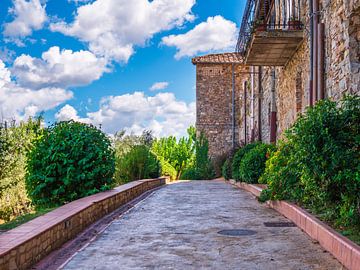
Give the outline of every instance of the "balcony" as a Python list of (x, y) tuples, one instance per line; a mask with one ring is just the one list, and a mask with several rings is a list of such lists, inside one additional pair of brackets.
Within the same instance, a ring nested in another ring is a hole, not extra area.
[(241, 27), (237, 47), (237, 51), (243, 55), (245, 60), (245, 64), (253, 66), (285, 66), (297, 50), (303, 39), (303, 25), (300, 20), (299, 4), (297, 8), (293, 0), (288, 0), (289, 6), (286, 8), (287, 12), (280, 12), (279, 16), (275, 11), (280, 9), (275, 3), (280, 1), (260, 0), (248, 0)]

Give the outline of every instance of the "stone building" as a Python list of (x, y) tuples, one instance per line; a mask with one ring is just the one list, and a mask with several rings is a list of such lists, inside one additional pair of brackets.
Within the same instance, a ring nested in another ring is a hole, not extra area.
[(207, 134), (210, 144), (210, 154), (219, 160), (221, 156), (227, 154), (240, 145), (256, 140), (267, 142), (275, 142), (281, 135), (296, 119), (297, 115), (323, 98), (338, 100), (345, 94), (360, 94), (360, 0), (247, 0), (240, 30), (236, 53), (229, 53), (197, 57), (192, 60), (197, 67), (197, 128)]
[(225, 53), (223, 54), (213, 54), (193, 58), (192, 62), (196, 67), (196, 98), (197, 110), (196, 127), (199, 132), (203, 131), (209, 140), (209, 150), (210, 154), (216, 165), (225, 156), (234, 149), (245, 142), (242, 133), (244, 127), (244, 123), (241, 110), (244, 103), (243, 92), (245, 83), (248, 79), (248, 70), (243, 64), (243, 59), (238, 53)]
[(244, 58), (244, 64), (248, 65), (252, 74), (249, 83), (256, 91), (252, 91), (255, 109), (249, 117), (258, 119), (256, 128), (257, 139), (267, 142), (275, 142), (288, 127), (295, 121), (298, 114), (305, 111), (306, 107), (312, 105), (322, 98), (340, 99), (344, 94), (360, 94), (360, 0), (247, 0), (238, 42), (237, 50)]

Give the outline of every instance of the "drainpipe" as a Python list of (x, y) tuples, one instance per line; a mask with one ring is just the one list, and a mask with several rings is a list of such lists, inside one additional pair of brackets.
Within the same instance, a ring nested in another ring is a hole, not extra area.
[(313, 0), (309, 0), (309, 4), (310, 22), (310, 71), (309, 90), (309, 105), (310, 107), (314, 105), (314, 98), (313, 94), (314, 88), (313, 90), (314, 76), (314, 45), (314, 37), (313, 24), (314, 26), (313, 17)]
[(235, 113), (235, 68), (233, 63), (232, 66), (232, 150), (234, 154), (235, 148), (235, 116), (236, 118)]
[(275, 85), (275, 78), (276, 80), (275, 73), (275, 69), (273, 69), (271, 73), (272, 79), (271, 98), (271, 106), (270, 125), (270, 142), (272, 143), (276, 143), (276, 139), (277, 123), (276, 124), (277, 118), (276, 100)]
[(325, 38), (325, 27), (324, 23), (319, 23), (318, 26), (318, 77), (318, 100), (324, 99), (325, 95), (325, 81), (324, 72), (325, 62), (324, 64), (325, 56), (325, 46), (324, 42)]
[(263, 67), (259, 66), (258, 71), (258, 140), (261, 141), (262, 141), (262, 117), (261, 119), (262, 111), (262, 68)]
[(314, 72), (313, 81), (313, 92), (314, 102), (315, 102), (319, 99), (318, 94), (318, 64), (319, 66), (318, 59), (318, 50), (319, 52), (318, 45), (318, 19), (319, 5), (318, 0), (313, 0), (313, 49), (314, 53), (313, 58), (313, 74)]
[(244, 84), (244, 142), (246, 146), (247, 143), (247, 115), (246, 117), (247, 113), (247, 81), (245, 81)]
[(253, 66), (251, 68), (251, 141), (252, 143), (255, 139), (255, 101), (254, 84), (254, 70), (255, 70)]

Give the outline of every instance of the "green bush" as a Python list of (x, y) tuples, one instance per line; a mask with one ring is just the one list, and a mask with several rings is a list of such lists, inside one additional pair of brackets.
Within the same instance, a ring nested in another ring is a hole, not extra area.
[(231, 171), (231, 166), (232, 162), (231, 158), (227, 158), (229, 159), (226, 159), (222, 167), (222, 176), (227, 180), (231, 179), (232, 178)]
[(300, 181), (299, 183), (300, 169), (297, 163), (292, 154), (294, 150), (291, 144), (279, 141), (278, 146), (278, 150), (272, 153), (270, 157), (266, 162), (266, 167), (264, 172), (259, 179), (259, 183), (268, 185), (269, 189), (262, 192), (261, 199), (263, 201), (269, 200), (270, 198), (274, 200), (287, 200), (294, 201), (302, 196), (302, 189)]
[(328, 100), (319, 101), (314, 107), (308, 109), (306, 113), (297, 120), (292, 128), (288, 130), (285, 136), (285, 145), (269, 161), (263, 178), (268, 180), (271, 199), (293, 199), (309, 208), (313, 211), (320, 214), (324, 220), (334, 222), (340, 226), (360, 226), (360, 114), (360, 96), (347, 96), (338, 103)]
[(241, 160), (239, 169), (240, 181), (248, 183), (257, 184), (260, 177), (264, 172), (267, 158), (270, 156), (271, 152), (277, 148), (271, 144), (264, 144), (262, 143), (257, 145), (245, 154)]
[(119, 184), (141, 179), (151, 178), (155, 178), (159, 177), (160, 173), (160, 163), (156, 156), (150, 150), (148, 146), (144, 145), (136, 145), (131, 148), (132, 149), (121, 157), (117, 159), (116, 164), (117, 174), (119, 178), (117, 181)]
[(192, 167), (188, 167), (190, 168), (185, 169), (180, 178), (182, 180), (197, 180), (199, 179), (199, 175), (196, 169), (197, 168)]
[(170, 163), (163, 159), (160, 159), (161, 171), (160, 175), (162, 176), (166, 176), (170, 177), (170, 180), (176, 180), (177, 178), (177, 172), (176, 170)]
[(114, 155), (109, 138), (102, 132), (94, 126), (76, 122), (69, 121), (55, 124), (46, 129), (43, 136), (34, 144), (34, 148), (28, 155), (28, 159), (26, 181), (26, 187), (30, 196), (35, 204), (40, 205), (53, 205), (60, 204), (112, 188), (113, 176), (115, 167), (114, 160)]
[(27, 194), (25, 187), (26, 156), (27, 152), (31, 149), (34, 141), (41, 136), (42, 132), (41, 123), (42, 118), (34, 119), (29, 118), (27, 122), (22, 122), (17, 125), (13, 122), (12, 124), (4, 124), (0, 125), (0, 223), (3, 221), (7, 222), (19, 216), (30, 212), (33, 210), (33, 206)]
[(231, 172), (233, 179), (235, 179), (236, 181), (240, 181), (240, 177), (239, 170), (241, 161), (245, 154), (255, 147), (260, 143), (258, 142), (254, 142), (256, 143), (252, 143), (248, 144), (241, 148), (237, 150), (233, 158), (231, 168), (232, 174)]

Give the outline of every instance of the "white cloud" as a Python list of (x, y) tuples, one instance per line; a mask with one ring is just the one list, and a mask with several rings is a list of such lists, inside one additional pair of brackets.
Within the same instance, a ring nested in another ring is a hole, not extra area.
[(4, 64), (0, 59), (0, 120), (11, 119), (20, 120), (34, 115), (39, 112), (51, 109), (72, 98), (74, 94), (70, 91), (67, 91), (61, 88), (51, 87), (47, 87), (36, 90), (22, 87), (15, 82), (11, 80), (11, 74), (8, 68), (6, 68)]
[(10, 13), (14, 16), (14, 20), (4, 25), (4, 30), (3, 34), (11, 41), (15, 41), (18, 45), (22, 45), (21, 39), (27, 36), (31, 35), (33, 30), (38, 30), (42, 28), (47, 19), (47, 17), (45, 9), (45, 5), (41, 4), (40, 0), (32, 0), (28, 1), (24, 0), (13, 0), (14, 6), (9, 9), (9, 14)]
[(77, 52), (73, 52), (72, 50), (60, 50), (60, 48), (55, 46), (43, 53), (41, 58), (34, 58), (28, 55), (22, 55), (15, 59), (12, 70), (13, 74), (19, 83), (25, 86), (33, 88), (50, 87), (59, 87), (66, 88), (72, 86), (79, 86), (86, 85), (100, 78), (104, 72), (108, 72), (107, 61), (103, 58), (98, 58), (91, 52), (81, 50)]
[(191, 13), (191, 9), (195, 3), (195, 0), (155, 0), (151, 1), (147, 0), (98, 0), (81, 6), (77, 8), (76, 15), (73, 22), (70, 25), (65, 22), (58, 22), (50, 25), (50, 30), (60, 32), (66, 35), (75, 37), (89, 44), (89, 49), (97, 55), (103, 56), (119, 62), (127, 62), (130, 57), (134, 52), (134, 46), (139, 45), (144, 45), (154, 34), (183, 25), (187, 21), (191, 21), (195, 18)]
[(169, 83), (167, 82), (158, 82), (154, 83), (150, 88), (150, 91), (162, 90), (167, 88), (169, 85)]
[(55, 115), (55, 118), (59, 121), (65, 121), (72, 120), (85, 123), (90, 123), (90, 120), (87, 118), (83, 118), (79, 117), (77, 112), (75, 108), (70, 105), (67, 104), (59, 110)]
[(206, 22), (200, 23), (191, 30), (184, 34), (166, 36), (162, 38), (162, 43), (168, 46), (175, 46), (178, 50), (175, 56), (176, 59), (186, 56), (193, 56), (199, 53), (205, 52), (209, 52), (230, 50), (234, 51), (237, 38), (237, 28), (235, 23), (225, 19), (220, 15), (213, 17), (209, 17)]
[(133, 132), (138, 135), (145, 129), (149, 129), (153, 130), (155, 136), (164, 136), (173, 135), (178, 136), (185, 135), (187, 128), (195, 123), (195, 103), (193, 102), (188, 104), (182, 101), (177, 100), (173, 93), (159, 93), (154, 96), (146, 96), (141, 92), (136, 92), (132, 94), (126, 94), (119, 96), (111, 96), (103, 98), (100, 103), (100, 107), (98, 111), (87, 113), (87, 118), (80, 118), (76, 110), (72, 107), (68, 105), (64, 106), (56, 115), (57, 119), (67, 120), (72, 119), (97, 125), (101, 124), (104, 131), (113, 134), (117, 131), (125, 129), (129, 132)]

